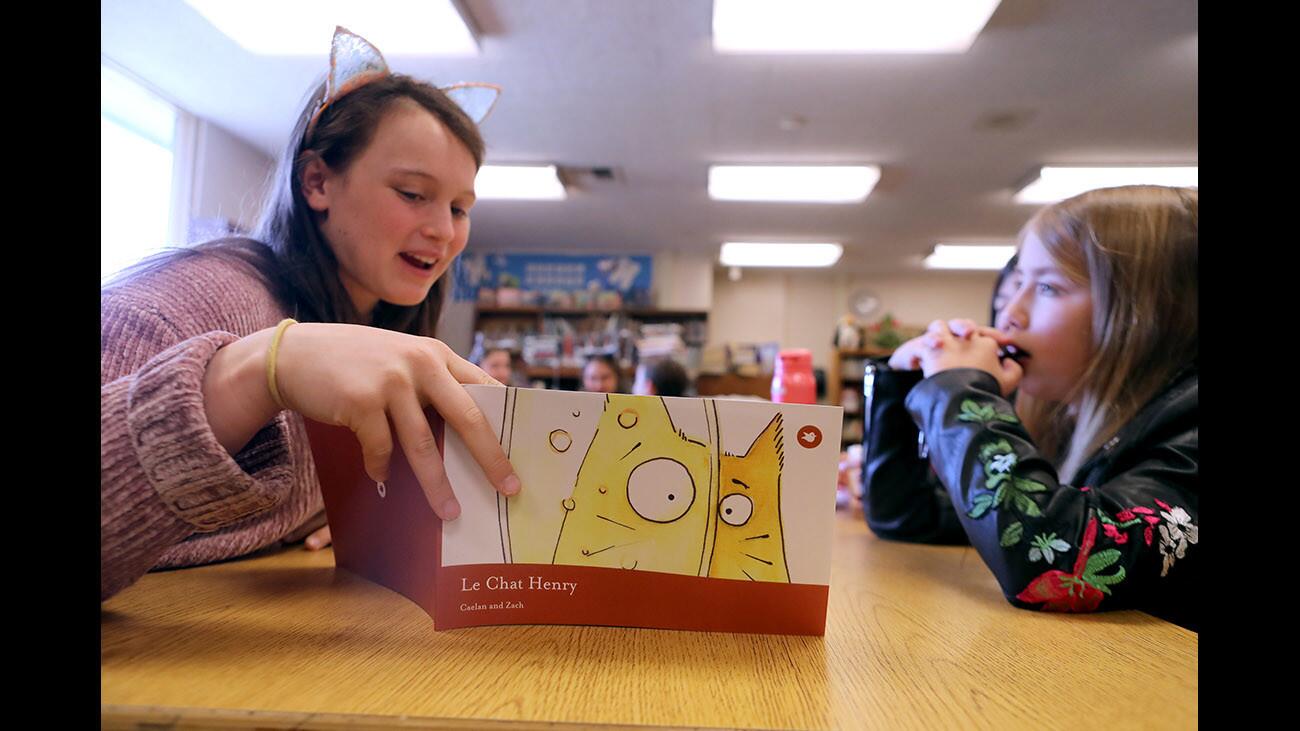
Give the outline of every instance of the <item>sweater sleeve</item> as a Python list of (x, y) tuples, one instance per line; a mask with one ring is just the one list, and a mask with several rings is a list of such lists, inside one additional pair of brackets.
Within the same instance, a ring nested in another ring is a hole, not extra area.
[[(178, 340), (173, 328), (156, 312), (104, 308), (101, 313), (101, 601), (125, 588), (154, 566), (163, 552), (193, 533), (217, 529), (275, 506), (289, 490), (293, 477), (284, 413), (259, 432), (234, 458), (218, 442), (209, 425), (203, 404), (202, 383), (207, 364), (217, 349), (237, 339), (232, 333), (212, 332), (184, 339), (160, 349), (155, 346)], [(151, 349), (161, 350), (145, 359)]]
[(918, 429), (907, 411), (904, 400), (912, 388), (921, 381), (921, 372), (893, 370), (878, 362), (867, 404), (868, 423), (865, 432), (863, 475), (864, 511), (867, 523), (875, 534), (886, 539), (925, 543), (964, 544), (967, 540), (946, 489), (933, 470), (929, 461), (918, 454)]
[(1049, 461), (1040, 454), (991, 375), (975, 369), (954, 369), (938, 373), (918, 384), (907, 397), (907, 407), (928, 438), (934, 463), (973, 545), (994, 574), (1008, 600), (1019, 607), (1071, 612), (1150, 606), (1196, 572), (1198, 451), (1196, 425), (1185, 423), (1150, 440), (1100, 485), (1063, 485)]

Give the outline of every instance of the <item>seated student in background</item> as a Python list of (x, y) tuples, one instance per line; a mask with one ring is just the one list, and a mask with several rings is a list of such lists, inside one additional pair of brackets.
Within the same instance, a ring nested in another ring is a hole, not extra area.
[(623, 393), (619, 368), (616, 359), (612, 356), (605, 354), (593, 356), (587, 360), (582, 371), (582, 390), (588, 392), (611, 393)]
[(518, 376), (515, 367), (515, 357), (509, 349), (503, 348), (489, 348), (484, 351), (476, 363), (484, 372), (501, 383), (510, 386), (518, 386), (525, 385)]
[(643, 362), (638, 366), (633, 391), (637, 395), (653, 395), (675, 397), (685, 396), (690, 388), (691, 380), (685, 368), (675, 360), (666, 357), (650, 363)]
[(670, 358), (664, 358), (653, 365), (650, 372), (650, 386), (654, 395), (673, 397), (686, 396), (691, 383), (689, 375), (684, 367), (676, 361)]
[[(968, 540), (944, 485), (924, 454), (924, 442), (918, 443), (918, 430), (903, 402), (912, 388), (922, 380), (922, 372), (910, 369), (896, 370), (890, 368), (886, 357), (869, 361), (872, 376), (864, 405), (867, 416), (863, 439), (862, 494), (864, 519), (875, 534), (888, 539), (923, 543), (966, 544)], [(1013, 256), (1001, 270), (993, 288), (990, 322), (995, 325), (998, 315), (1014, 293), (1012, 273), (1018, 257)]]
[[(901, 345), (888, 362), (894, 370), (920, 370), (925, 378), (911, 388), (903, 403), (922, 433), (959, 525), (1015, 606), (1056, 611), (1138, 608), (1195, 630), (1200, 623), (1198, 377), (1198, 190), (1130, 185), (1092, 191), (1041, 209), (1022, 229), (1013, 279), (1017, 289), (999, 316), (996, 330), (967, 320), (934, 321), (926, 334)], [(877, 474), (872, 491), (889, 489)], [(1006, 399), (1015, 390), (1015, 408)]]
[(997, 328), (997, 318), (1015, 293), (1017, 282), (1012, 276), (1019, 257), (1014, 254), (1000, 271), (995, 283), (990, 310), (990, 325)]

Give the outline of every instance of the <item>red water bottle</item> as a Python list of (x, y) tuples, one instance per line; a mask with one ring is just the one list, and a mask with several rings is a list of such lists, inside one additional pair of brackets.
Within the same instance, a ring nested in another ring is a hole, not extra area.
[(806, 349), (780, 350), (775, 367), (771, 389), (771, 400), (775, 402), (812, 404), (816, 403), (816, 387), (812, 369), (812, 353)]

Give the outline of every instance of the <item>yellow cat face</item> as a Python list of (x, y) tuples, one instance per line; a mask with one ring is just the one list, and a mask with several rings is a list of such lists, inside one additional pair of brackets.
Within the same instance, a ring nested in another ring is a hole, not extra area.
[(716, 498), (716, 477), (711, 449), (705, 444), (677, 431), (661, 398), (610, 394), (588, 451), (579, 470), (572, 497), (564, 501), (565, 517), (557, 544), (553, 563), (647, 570), (700, 576), (709, 564), (708, 551)]
[(789, 582), (783, 543), (780, 515), (780, 481), (783, 464), (782, 417), (778, 413), (742, 457), (725, 453), (720, 456), (720, 499), (717, 514), (716, 536), (708, 576), (716, 578)]

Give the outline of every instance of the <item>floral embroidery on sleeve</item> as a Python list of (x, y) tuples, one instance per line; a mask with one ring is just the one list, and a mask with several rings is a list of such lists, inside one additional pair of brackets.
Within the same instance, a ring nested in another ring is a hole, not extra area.
[[(1013, 471), (1018, 462), (1018, 456), (1006, 440), (996, 440), (980, 447), (979, 456), (985, 475), (985, 488), (990, 491), (974, 496), (968, 516), (974, 519), (982, 518), (995, 505), (1003, 512), (1021, 517), (1040, 517), (1042, 513), (1036, 502), (1031, 498), (1031, 494), (1046, 492), (1048, 487), (1039, 482), (1014, 476)], [(1023, 537), (1024, 527), (1020, 519), (1015, 519), (1005, 527), (1000, 536), (1000, 546), (1009, 548), (1019, 544)]]
[[(1045, 484), (1016, 475), (1020, 457), (1009, 441), (992, 432), (984, 432), (976, 456), (983, 475), (982, 491), (977, 482), (967, 495), (966, 516), (977, 521), (993, 513), (998, 521), (1000, 546), (1005, 550), (1027, 551), (1028, 567), (1043, 560), (1045, 567), (1015, 598), (1048, 611), (1094, 612), (1117, 584), (1124, 582), (1130, 570), (1149, 565), (1146, 560), (1158, 534), (1158, 549), (1163, 561), (1160, 577), (1166, 577), (1177, 561), (1186, 557), (1189, 546), (1199, 544), (1199, 529), (1186, 509), (1150, 497), (1159, 508), (1135, 505), (1107, 515), (1091, 497), (1102, 497), (1086, 485), (1078, 490), (1089, 495), (1085, 502), (1090, 503), (1082, 538), (1070, 571), (1052, 568), (1056, 564), (1068, 565), (1073, 543), (1046, 529), (1060, 527), (1056, 525), (1042, 525), (1047, 519), (1038, 501), (1050, 492)], [(1014, 415), (999, 412), (995, 406), (968, 399), (962, 402), (958, 420), (986, 427), (998, 422), (1019, 423)], [(1098, 548), (1098, 538), (1109, 540), (1109, 546)], [(1028, 548), (1016, 548), (1027, 542)]]
[(1166, 576), (1176, 559), (1184, 558), (1188, 545), (1198, 543), (1199, 529), (1192, 521), (1190, 515), (1181, 507), (1172, 507), (1158, 499), (1154, 501), (1164, 510), (1160, 514), (1165, 521), (1159, 526), (1161, 538), (1159, 549), (1163, 557), (1161, 576)]
[(1094, 517), (1088, 522), (1078, 556), (1071, 573), (1058, 570), (1050, 570), (1035, 578), (1026, 589), (1016, 596), (1018, 600), (1033, 604), (1042, 604), (1044, 610), (1067, 612), (1088, 612), (1096, 610), (1104, 596), (1111, 593), (1109, 586), (1121, 582), (1125, 576), (1125, 569), (1120, 565), (1112, 575), (1099, 573), (1115, 564), (1119, 560), (1121, 553), (1118, 549), (1108, 549), (1091, 554), (1096, 539), (1098, 522)]
[(1113, 520), (1098, 510), (1097, 515), (1101, 521), (1104, 534), (1118, 545), (1123, 545), (1128, 542), (1129, 536), (1126, 529), (1143, 523), (1147, 523), (1143, 533), (1145, 545), (1150, 546), (1153, 540), (1153, 527), (1160, 522), (1160, 518), (1155, 515), (1155, 511), (1150, 508), (1139, 506), (1135, 506), (1118, 512)]
[(1071, 547), (1069, 543), (1057, 537), (1056, 533), (1045, 534), (1039, 533), (1032, 541), (1033, 546), (1029, 552), (1029, 559), (1031, 563), (1040, 560), (1044, 560), (1051, 565), (1055, 560), (1055, 554), (1068, 552)]
[[(1145, 544), (1151, 546), (1153, 528), (1158, 525), (1161, 538), (1159, 548), (1163, 558), (1162, 577), (1166, 576), (1177, 559), (1184, 558), (1188, 547), (1198, 543), (1199, 531), (1186, 510), (1154, 499), (1162, 510), (1157, 517), (1154, 509), (1138, 506), (1119, 511), (1113, 519), (1100, 510), (1094, 510), (1095, 517), (1089, 519), (1078, 557), (1071, 573), (1050, 569), (1034, 579), (1016, 598), (1029, 603), (1042, 604), (1044, 610), (1074, 612), (1096, 610), (1104, 596), (1111, 593), (1109, 587), (1125, 580), (1126, 569), (1120, 565), (1113, 574), (1100, 574), (1121, 559), (1121, 550), (1113, 548), (1092, 553), (1100, 524), (1103, 535), (1118, 545), (1127, 545), (1130, 536), (1127, 529), (1142, 525)], [(1049, 565), (1054, 559), (1054, 554), (1067, 551), (1070, 545), (1053, 534), (1040, 534), (1033, 538), (1029, 558), (1031, 563), (1044, 558)]]
[(1015, 415), (998, 412), (993, 405), (987, 404), (982, 405), (971, 399), (965, 399), (961, 405), (961, 413), (957, 418), (962, 421), (986, 424), (992, 421), (1001, 421), (1009, 423), (1020, 423)]

